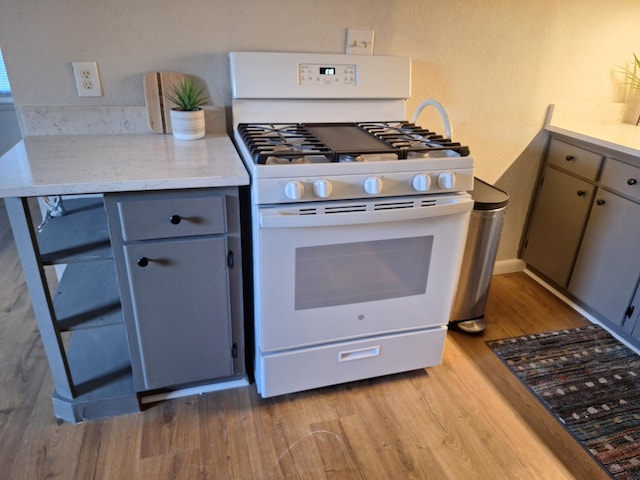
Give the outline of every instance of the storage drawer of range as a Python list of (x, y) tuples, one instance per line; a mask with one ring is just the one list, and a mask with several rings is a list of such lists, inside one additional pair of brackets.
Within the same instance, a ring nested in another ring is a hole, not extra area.
[(602, 164), (603, 156), (576, 146), (560, 141), (556, 139), (552, 139), (549, 146), (548, 157), (548, 162), (558, 167), (590, 180), (596, 180)]
[(442, 326), (434, 329), (383, 336), (350, 342), (339, 343), (261, 356), (259, 360), (262, 374), (258, 387), (262, 397), (267, 397), (305, 390), (357, 380), (419, 369), (440, 364), (442, 360), (446, 327)]
[(226, 233), (227, 229), (225, 199), (223, 195), (210, 195), (185, 194), (185, 196), (160, 199), (142, 194), (138, 197), (134, 196), (118, 200), (118, 210), (121, 221), (122, 236), (125, 241), (143, 240)]
[(637, 201), (640, 201), (640, 168), (609, 158), (608, 158), (605, 165), (601, 181), (603, 185), (632, 198)]

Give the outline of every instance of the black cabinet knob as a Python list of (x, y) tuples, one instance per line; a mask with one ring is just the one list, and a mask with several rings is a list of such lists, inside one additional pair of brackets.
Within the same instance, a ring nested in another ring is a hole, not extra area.
[(637, 179), (633, 178), (629, 178), (627, 181), (627, 184), (631, 186), (637, 184)]
[(138, 266), (142, 267), (146, 267), (149, 263), (149, 259), (146, 257), (139, 257), (137, 261)]
[(602, 199), (598, 199), (596, 202), (596, 204), (600, 206), (605, 204), (606, 202), (606, 201)]
[(565, 158), (566, 161), (570, 161), (574, 160), (575, 157), (572, 155), (566, 155)]
[(179, 224), (180, 223), (182, 219), (181, 219), (180, 215), (171, 215), (170, 218), (170, 222), (175, 225)]
[(586, 191), (582, 190), (578, 190), (577, 193), (578, 196), (582, 196), (586, 195)]

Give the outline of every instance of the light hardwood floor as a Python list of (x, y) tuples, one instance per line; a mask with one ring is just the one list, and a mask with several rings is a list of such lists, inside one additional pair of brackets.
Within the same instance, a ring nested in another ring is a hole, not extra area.
[(264, 400), (250, 387), (173, 400), (149, 406), (138, 414), (74, 425), (55, 420), (50, 400), (53, 388), (4, 208), (0, 206), (0, 473), (0, 478), (27, 480), (54, 479), (102, 480), (209, 479), (455, 479), (604, 479), (609, 478), (488, 349), (484, 340), (583, 325), (586, 321), (523, 274), (495, 276), (487, 308), (488, 330), (480, 337), (449, 332), (442, 366)]

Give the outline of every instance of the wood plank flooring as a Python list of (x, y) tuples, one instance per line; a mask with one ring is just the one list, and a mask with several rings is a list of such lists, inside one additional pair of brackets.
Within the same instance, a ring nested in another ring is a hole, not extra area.
[(262, 400), (253, 386), (173, 400), (148, 406), (142, 413), (74, 425), (55, 420), (50, 400), (53, 388), (5, 211), (0, 206), (0, 473), (1, 478), (33, 480), (48, 479), (125, 479), (129, 480), (186, 479), (334, 479), (454, 479), (605, 479), (609, 477), (598, 466), (486, 347), (484, 340), (583, 325), (586, 321), (522, 273), (495, 276), (486, 312), (489, 327), (482, 337), (449, 332), (442, 365), (428, 369)]

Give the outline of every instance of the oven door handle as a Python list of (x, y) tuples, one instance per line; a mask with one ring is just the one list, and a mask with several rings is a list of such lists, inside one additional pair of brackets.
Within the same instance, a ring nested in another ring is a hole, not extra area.
[(336, 226), (347, 225), (381, 223), (423, 219), (467, 213), (471, 211), (474, 203), (472, 199), (464, 197), (448, 203), (422, 207), (400, 208), (329, 213), (303, 214), (282, 209), (263, 209), (259, 211), (260, 228), (290, 228)]

